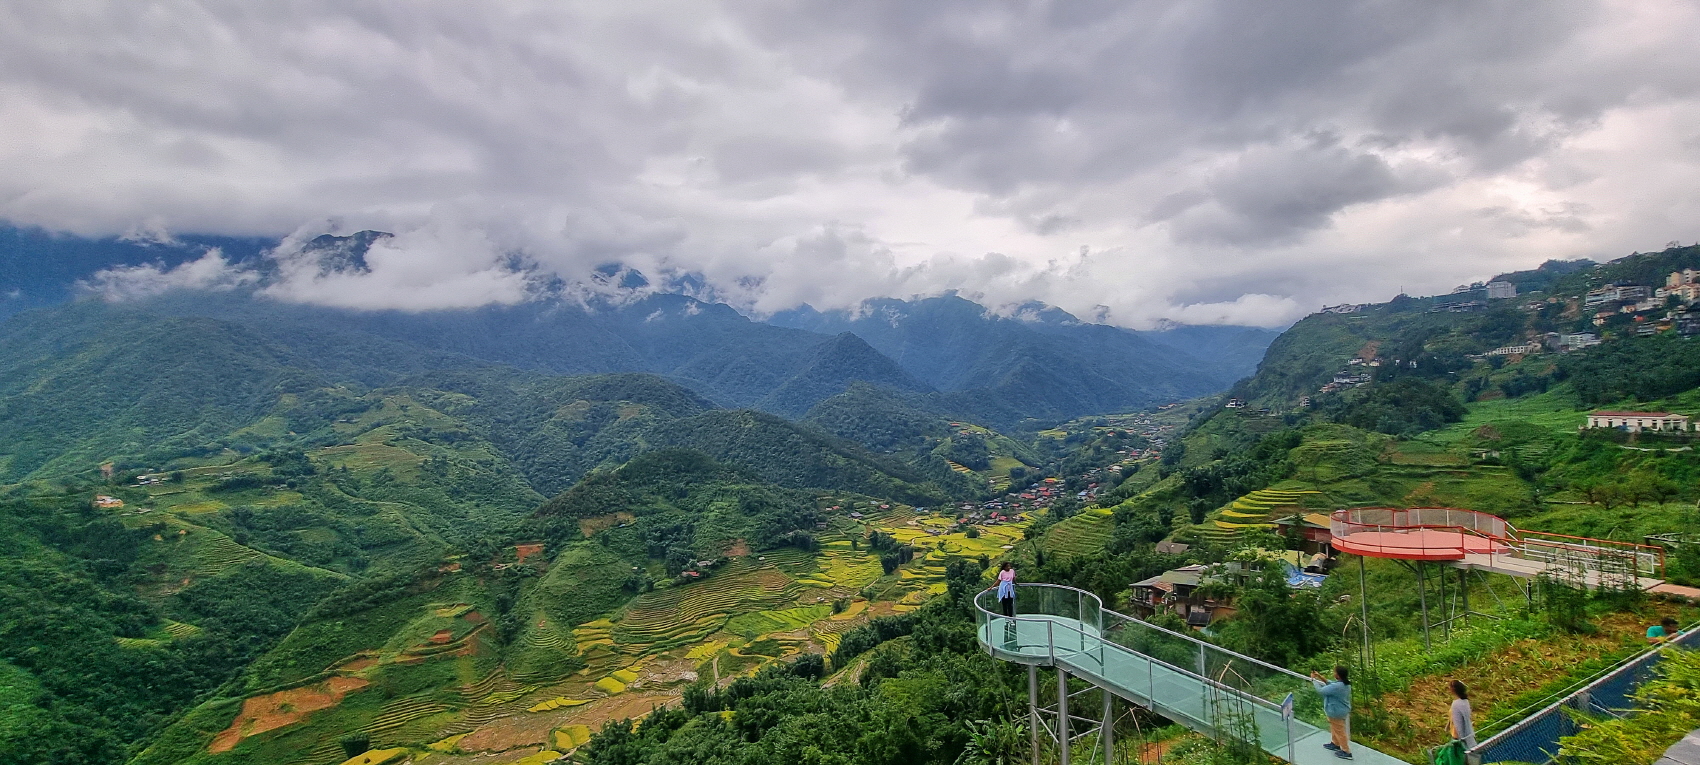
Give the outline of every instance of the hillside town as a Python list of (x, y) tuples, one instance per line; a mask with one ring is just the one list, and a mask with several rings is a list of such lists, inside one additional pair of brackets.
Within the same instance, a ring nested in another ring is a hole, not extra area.
[[(1524, 303), (1520, 308), (1530, 313), (1558, 305), (1587, 316), (1593, 327), (1614, 330), (1614, 335), (1644, 337), (1668, 333), (1687, 338), (1700, 334), (1700, 270), (1684, 269), (1671, 272), (1661, 286), (1611, 283), (1588, 291), (1581, 298), (1566, 301), (1556, 296)], [(1544, 353), (1567, 353), (1599, 345), (1612, 335), (1584, 331), (1566, 332), (1551, 331), (1515, 344), (1501, 346), (1465, 356), (1469, 360), (1510, 359)], [(1460, 286), (1448, 294), (1432, 297), (1428, 313), (1485, 311), (1489, 300), (1516, 299), (1517, 287), (1509, 282), (1494, 281)], [(1372, 370), (1385, 364), (1418, 364), (1414, 361), (1380, 358), (1372, 346), (1349, 359), (1347, 365), (1316, 391), (1322, 395), (1367, 385), (1374, 379)], [(1344, 315), (1359, 314), (1370, 307), (1361, 303), (1324, 306), (1318, 313)], [(1227, 408), (1241, 408), (1248, 405), (1242, 399), (1229, 399)], [(1309, 405), (1309, 396), (1300, 400), (1301, 409)]]

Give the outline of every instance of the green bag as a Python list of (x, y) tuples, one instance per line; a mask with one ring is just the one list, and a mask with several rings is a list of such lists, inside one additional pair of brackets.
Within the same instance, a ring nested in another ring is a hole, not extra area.
[(1466, 749), (1463, 742), (1459, 740), (1454, 740), (1448, 744), (1438, 747), (1432, 751), (1431, 758), (1433, 765), (1467, 765), (1466, 756)]

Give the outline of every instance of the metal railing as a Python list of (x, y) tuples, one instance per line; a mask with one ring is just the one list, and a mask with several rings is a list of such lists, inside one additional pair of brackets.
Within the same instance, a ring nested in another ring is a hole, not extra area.
[[(1424, 530), (1440, 530), (1460, 533), (1456, 552), (1466, 553), (1465, 535), (1496, 541), (1493, 552), (1553, 566), (1568, 566), (1605, 573), (1632, 572), (1639, 576), (1662, 577), (1665, 556), (1663, 548), (1650, 545), (1519, 530), (1497, 516), (1477, 511), (1455, 508), (1410, 508), (1362, 507), (1336, 511), (1330, 516), (1331, 535), (1339, 540), (1361, 532), (1397, 533)], [(1354, 541), (1353, 547), (1374, 549), (1373, 545)], [(1430, 539), (1425, 542), (1431, 546), (1436, 540)]]
[(1487, 538), (1503, 540), (1514, 536), (1516, 530), (1498, 516), (1476, 511), (1454, 508), (1413, 508), (1361, 507), (1336, 511), (1330, 516), (1331, 534), (1336, 537), (1344, 537), (1354, 533), (1374, 531), (1383, 532), (1395, 532), (1419, 529), (1442, 529), (1458, 531)]
[(1469, 752), (1483, 763), (1509, 762), (1528, 763), (1549, 763), (1557, 756), (1560, 738), (1581, 732), (1581, 724), (1575, 719), (1574, 712), (1622, 716), (1633, 710), (1633, 693), (1653, 675), (1655, 666), (1670, 648), (1700, 649), (1700, 629), (1692, 628), (1674, 639), (1627, 659), (1577, 688), (1573, 689), (1534, 713), (1520, 719), (1484, 740)]
[(1664, 550), (1656, 546), (1541, 532), (1519, 531), (1513, 544), (1520, 557), (1556, 565), (1575, 565), (1586, 566), (1602, 561), (1609, 560), (1642, 576), (1653, 577), (1662, 576), (1665, 560)]
[[(1022, 584), (1016, 588), (1016, 617), (1007, 617), (997, 610), (993, 591), (982, 592), (974, 599), (979, 639), (991, 655), (1011, 660), (1054, 665), (1195, 730), (1238, 736), (1271, 752), (1290, 755), (1296, 736), (1315, 733), (1315, 726), (1326, 724), (1319, 695), (1308, 692), (1311, 680), (1291, 671), (1103, 608), (1096, 595), (1072, 588), (1045, 584)], [(1288, 693), (1294, 693), (1294, 718), (1308, 724), (1298, 725), (1282, 714), (1282, 703)], [(1186, 686), (1180, 693), (1175, 691), (1176, 682)]]

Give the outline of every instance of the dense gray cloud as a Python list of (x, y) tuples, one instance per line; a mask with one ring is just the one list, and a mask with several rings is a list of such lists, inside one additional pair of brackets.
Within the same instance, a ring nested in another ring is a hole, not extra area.
[[(1161, 320), (1282, 324), (1323, 303), (1435, 290), (1549, 258), (1611, 257), (1695, 237), (1700, 213), (1700, 68), (1686, 36), (1700, 21), (1692, 2), (1504, 2), (1033, 2), (441, 3), (0, 2), (0, 219), (81, 233), (165, 237), (174, 232), (288, 235), (268, 296), (338, 305), (414, 309), (526, 300), (551, 276), (597, 289), (593, 268), (621, 262), (664, 284), (687, 275), (697, 290), (758, 312), (956, 290), (994, 305), (1039, 300), (1134, 327)], [(322, 273), (299, 256), (300, 236), (366, 228), (394, 231), (362, 273)], [(227, 287), (247, 278), (216, 258), (171, 271), (128, 271), (95, 283), (111, 295), (178, 284)]]

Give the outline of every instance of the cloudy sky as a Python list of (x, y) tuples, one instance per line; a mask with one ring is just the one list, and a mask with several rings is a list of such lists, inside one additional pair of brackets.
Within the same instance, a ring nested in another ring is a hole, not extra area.
[[(953, 289), (992, 305), (1034, 299), (1129, 327), (1169, 320), (1282, 325), (1326, 303), (1428, 293), (1551, 258), (1610, 258), (1700, 238), (1700, 8), (1691, 2), (1312, 2), (910, 0), (679, 2), (108, 2), (0, 0), (0, 220), (90, 235), (168, 236), (187, 232), (300, 236), (374, 228), (399, 234), (372, 256), (372, 274), (325, 277), (305, 267), (273, 291), (278, 298), (411, 309), (527, 299), (546, 274), (577, 280), (601, 263), (622, 262), (652, 275), (700, 273), (718, 297), (757, 313), (795, 306), (845, 307), (871, 296), (927, 295)], [(207, 284), (240, 282), (213, 258), (166, 277)]]

